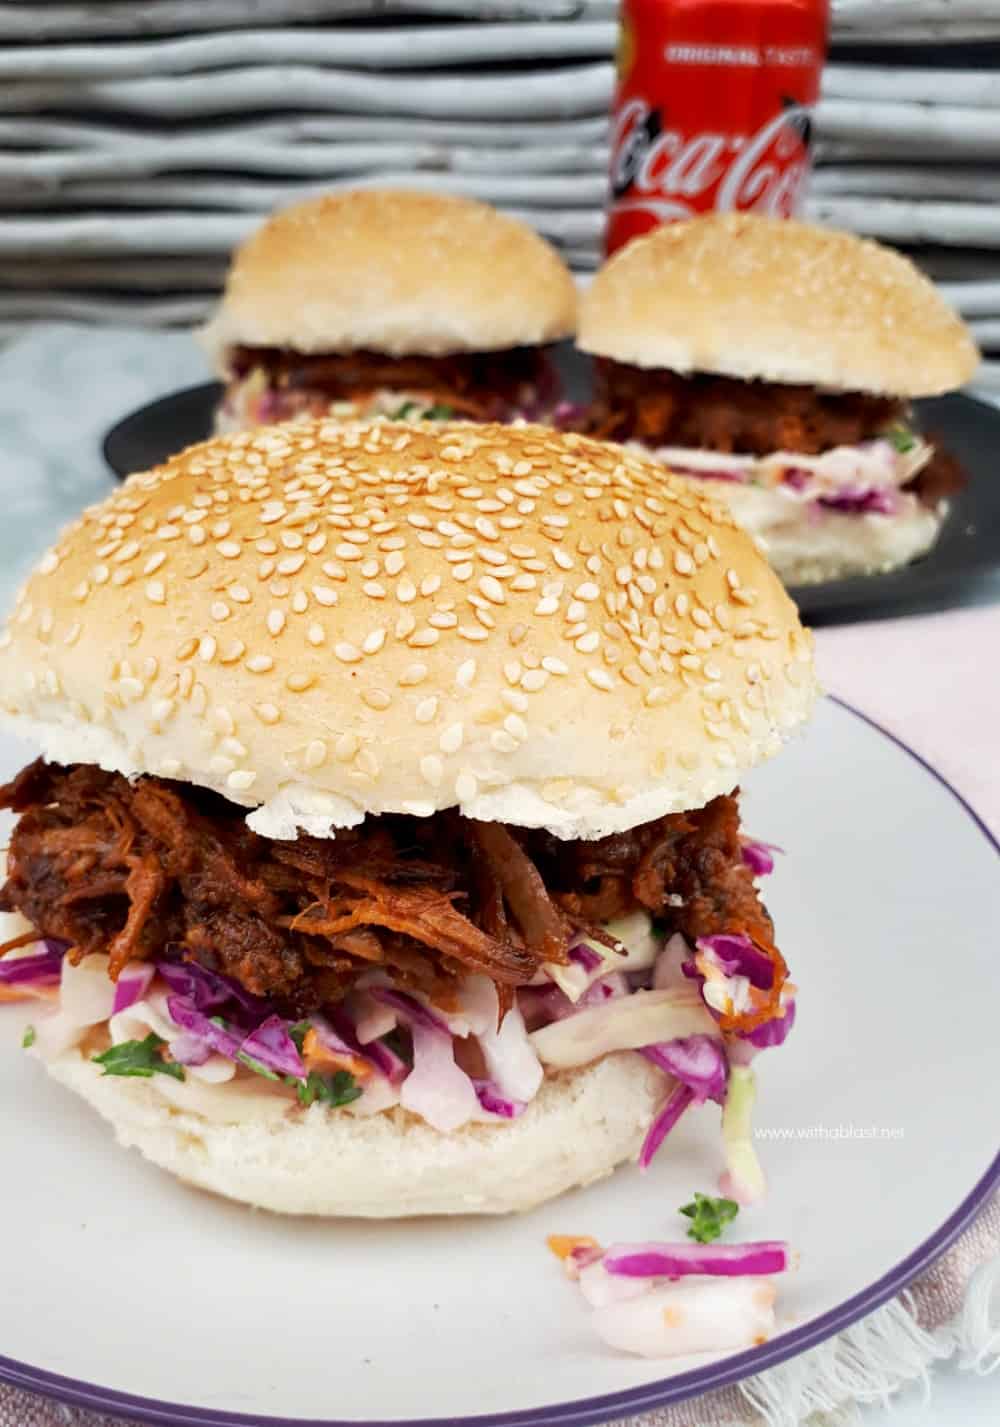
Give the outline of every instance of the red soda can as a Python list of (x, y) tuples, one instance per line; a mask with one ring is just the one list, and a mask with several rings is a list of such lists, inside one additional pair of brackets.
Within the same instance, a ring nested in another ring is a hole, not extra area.
[(618, 79), (612, 119), (609, 204), (605, 249), (608, 254), (657, 225), (711, 211), (749, 210), (787, 217), (797, 212), (810, 169), (811, 109), (817, 99), (828, 34), (828, 0), (622, 0)]

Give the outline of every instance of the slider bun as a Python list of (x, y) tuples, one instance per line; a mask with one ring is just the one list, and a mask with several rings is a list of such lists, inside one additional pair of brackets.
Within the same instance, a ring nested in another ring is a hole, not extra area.
[(234, 345), (282, 347), (305, 353), (372, 349), (392, 355), (480, 351), (546, 343), (573, 334), (577, 291), (571, 274), (554, 248), (532, 229), (487, 205), (472, 199), (419, 192), (369, 189), (330, 194), (278, 211), (236, 251), (218, 310), (202, 335), (224, 369), (224, 349)]
[(763, 541), (763, 548), (774, 569), (788, 586), (824, 582), (851, 576), (883, 573), (907, 565), (925, 553), (936, 542), (944, 514), (926, 507), (914, 495), (903, 493), (901, 510), (891, 516), (857, 514), (827, 509), (818, 514), (810, 502), (796, 502), (774, 490), (728, 483), (723, 495), (741, 525)]
[[(112, 1126), (121, 1145), (138, 1148), (147, 1159), (193, 1185), (253, 1206), (279, 1213), (376, 1218), (396, 1218), (435, 1214), (496, 1214), (525, 1210), (612, 1173), (619, 1164), (636, 1159), (647, 1129), (662, 1102), (667, 1082), (658, 1070), (633, 1052), (614, 1054), (581, 1069), (546, 1078), (539, 1093), (518, 1119), (498, 1124), (475, 1124), (445, 1135), (399, 1109), (363, 1118), (319, 1105), (274, 1116), (273, 1101), (261, 1097), (261, 1112), (243, 1106), (237, 1122), (218, 1121), (171, 1103), (151, 1081), (106, 1076), (76, 1049), (47, 1064), (52, 1077), (87, 1101)], [(164, 1088), (180, 1102), (188, 1085), (171, 1082)], [(233, 1087), (224, 1084), (217, 1090), (222, 1097)]]
[(129, 481), (67, 530), (30, 577), (0, 642), (0, 715), (53, 760), (178, 779), (209, 787), (254, 811), (250, 825), (265, 835), (291, 837), (298, 826), (320, 835), (390, 810), (422, 816), (456, 805), (469, 817), (549, 828), (566, 838), (603, 836), (726, 793), (809, 715), (816, 692), (810, 638), (766, 559), (720, 504), (641, 453), (540, 427), (448, 423), (345, 425), (301, 422), (210, 440)]
[(967, 328), (930, 281), (902, 253), (845, 232), (756, 215), (717, 213), (659, 228), (619, 250), (600, 271), (581, 300), (577, 343), (582, 350), (640, 367), (715, 373), (735, 378), (914, 397), (940, 394), (968, 382), (978, 366), (979, 354)]

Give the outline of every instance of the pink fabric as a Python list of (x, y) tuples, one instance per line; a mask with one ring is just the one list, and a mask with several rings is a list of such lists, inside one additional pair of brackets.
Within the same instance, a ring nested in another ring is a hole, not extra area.
[[(1000, 758), (996, 757), (1000, 721), (1000, 606), (915, 618), (837, 627), (817, 632), (817, 654), (821, 679), (828, 691), (841, 696), (901, 737), (951, 781), (996, 833), (1000, 834)], [(1000, 1255), (1000, 1200), (995, 1199), (942, 1259), (911, 1288), (917, 1320), (927, 1329), (939, 1328), (958, 1314), (970, 1275), (981, 1264)], [(700, 1398), (696, 1402), (629, 1420), (628, 1427), (733, 1427), (760, 1421), (735, 1386)], [(37, 1397), (0, 1385), (0, 1427), (113, 1427), (109, 1418), (65, 1408)]]

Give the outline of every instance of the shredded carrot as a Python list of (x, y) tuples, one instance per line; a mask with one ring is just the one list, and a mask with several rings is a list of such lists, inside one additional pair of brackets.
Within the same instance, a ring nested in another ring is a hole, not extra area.
[(45, 986), (18, 984), (8, 984), (0, 983), (0, 1003), (12, 1003), (33, 1000), (43, 1000), (54, 999), (58, 994), (59, 988), (58, 984)]
[(359, 1080), (365, 1080), (371, 1077), (372, 1068), (368, 1061), (351, 1053), (334, 1050), (324, 1045), (311, 1026), (304, 1036), (302, 1056), (307, 1070), (327, 1073), (342, 1070), (348, 1071)]
[(599, 1243), (591, 1236), (550, 1235), (547, 1239), (547, 1244), (551, 1252), (562, 1261), (566, 1261), (577, 1249), (599, 1249)]

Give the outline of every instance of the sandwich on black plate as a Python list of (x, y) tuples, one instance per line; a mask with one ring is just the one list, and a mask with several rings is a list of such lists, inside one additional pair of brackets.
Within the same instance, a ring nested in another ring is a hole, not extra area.
[(300, 417), (509, 420), (549, 418), (559, 405), (559, 383), (547, 348), (574, 331), (576, 294), (573, 278), (554, 248), (530, 228), (475, 200), (421, 192), (367, 189), (328, 195), (278, 211), (236, 251), (219, 308), (202, 335), (226, 388), (217, 417), (217, 430), (229, 431)]
[(962, 479), (951, 456), (934, 448), (915, 426), (910, 400), (948, 392), (972, 378), (979, 356), (966, 328), (927, 278), (898, 252), (843, 232), (749, 214), (713, 214), (658, 229), (615, 253), (581, 300), (578, 346), (597, 357), (597, 392), (586, 426), (593, 434), (645, 447), (676, 471), (706, 481), (749, 531), (762, 540), (770, 561), (787, 584), (799, 584), (891, 569), (917, 558), (935, 542), (947, 511), (947, 496)]
[(644, 1165), (688, 1106), (718, 1101), (731, 1189), (747, 1199), (761, 1188), (749, 1135), (755, 1052), (781, 1043), (794, 1018), (794, 991), (756, 882), (770, 855), (741, 829), (737, 782), (808, 718), (815, 694), (810, 637), (751, 539), (700, 489), (639, 454), (536, 426), (301, 422), (213, 439), (130, 481), (64, 533), (28, 580), (0, 642), (1, 721), (43, 751), (0, 794), (17, 818), (9, 841), (0, 978), (5, 997), (47, 997), (25, 1038), (33, 1054), (154, 1162), (196, 1184), (277, 1212), (372, 1216), (507, 1211), (529, 1207), (639, 1157)]

